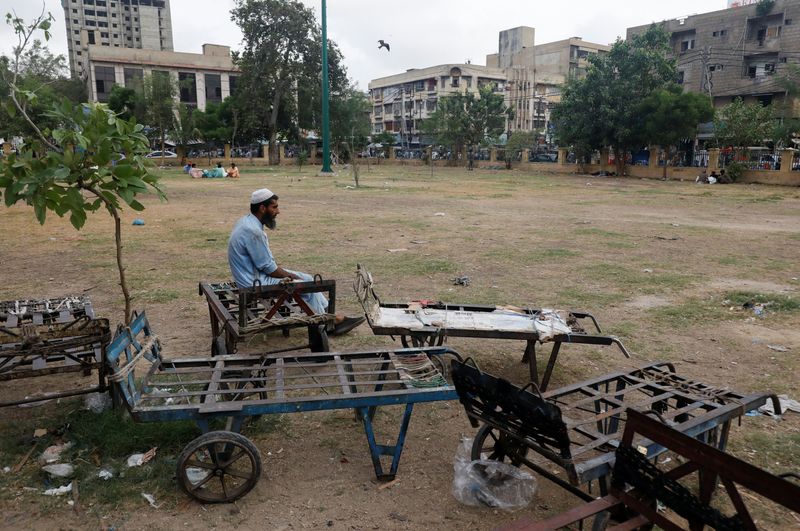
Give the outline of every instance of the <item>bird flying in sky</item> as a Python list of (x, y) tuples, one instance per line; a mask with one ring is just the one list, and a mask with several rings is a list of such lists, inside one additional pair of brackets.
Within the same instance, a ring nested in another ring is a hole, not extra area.
[(390, 52), (390, 47), (389, 43), (384, 42), (384, 40), (379, 40), (378, 43), (379, 43), (379, 47), (378, 48), (380, 49), (385, 47), (388, 53), (389, 50)]

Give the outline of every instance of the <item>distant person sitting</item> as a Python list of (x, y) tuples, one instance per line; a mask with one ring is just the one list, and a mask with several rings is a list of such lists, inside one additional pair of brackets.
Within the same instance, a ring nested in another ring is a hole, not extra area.
[(706, 170), (707, 169), (703, 169), (696, 179), (695, 182), (701, 184), (706, 184), (709, 182), (708, 177)]
[(188, 173), (191, 177), (196, 179), (201, 178), (204, 176), (204, 171), (201, 169), (197, 168), (195, 163), (191, 163), (191, 168)]
[(227, 172), (227, 177), (232, 178), (240, 178), (239, 169), (237, 168), (235, 163), (231, 162), (230, 168)]
[(192, 162), (186, 161), (185, 165), (183, 167), (183, 172), (189, 174), (193, 166)]
[(727, 175), (726, 176), (726, 172), (723, 168), (720, 173), (718, 180), (719, 184), (730, 184), (734, 181)]
[(203, 172), (202, 177), (207, 178), (223, 178), (227, 175), (221, 163), (217, 162), (217, 167)]

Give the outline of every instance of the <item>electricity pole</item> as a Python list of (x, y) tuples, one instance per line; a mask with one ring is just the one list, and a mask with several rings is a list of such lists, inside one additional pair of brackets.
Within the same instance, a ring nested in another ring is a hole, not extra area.
[(323, 157), (321, 173), (332, 173), (330, 157), (330, 141), (329, 118), (329, 89), (327, 23), (326, 18), (326, 0), (321, 0), (322, 45), (322, 128), (323, 150)]

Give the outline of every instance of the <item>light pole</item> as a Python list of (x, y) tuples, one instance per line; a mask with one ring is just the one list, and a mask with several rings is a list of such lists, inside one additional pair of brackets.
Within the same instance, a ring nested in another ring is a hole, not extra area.
[(322, 168), (321, 173), (332, 173), (330, 161), (330, 142), (329, 119), (329, 87), (327, 33), (326, 8), (326, 0), (321, 0), (322, 47), (322, 125), (323, 155)]

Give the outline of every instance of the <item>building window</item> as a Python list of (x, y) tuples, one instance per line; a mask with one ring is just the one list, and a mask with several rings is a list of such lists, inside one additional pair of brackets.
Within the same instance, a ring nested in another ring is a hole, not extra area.
[(76, 46), (80, 46), (80, 44), (81, 44), (79, 40), (75, 40), (77, 41), (74, 41)]
[(118, 26), (115, 22), (113, 25), (112, 23), (112, 28), (117, 28)]
[(417, 91), (423, 91), (425, 87), (424, 84), (425, 86), (424, 80), (419, 80), (421, 81), (416, 81), (414, 85), (414, 90)]
[(694, 49), (695, 44), (695, 40), (693, 39), (687, 39), (689, 40), (682, 41), (680, 50), (681, 52), (685, 52)]
[(79, 24), (79, 20), (77, 19), (73, 19), (73, 23), (75, 24)]
[(107, 33), (101, 32), (101, 38), (106, 38), (106, 40), (109, 36), (109, 34)]
[(721, 71), (724, 69), (724, 65), (722, 64), (713, 64), (708, 67), (710, 72)]
[(218, 74), (204, 74), (205, 82), (205, 88), (206, 100), (209, 102), (213, 102), (218, 103), (222, 101), (221, 80), (221, 76)]
[(100, 17), (107, 17), (107, 12), (105, 11), (97, 11), (97, 16)]
[(117, 39), (119, 36), (118, 34), (113, 34), (113, 38)]
[(678, 71), (678, 76), (677, 83), (679, 84), (683, 84), (685, 80), (685, 72), (683, 71)]
[(237, 86), (238, 76), (229, 75), (229, 92), (232, 97), (236, 92), (237, 88)]
[(99, 23), (98, 21), (98, 26), (101, 27), (108, 27), (108, 23), (106, 22), (100, 21)]
[(96, 44), (95, 39), (95, 35), (94, 31), (89, 31), (88, 34), (88, 40), (89, 44)]
[(718, 31), (714, 31), (712, 34), (713, 37), (722, 37), (727, 35), (727, 30), (720, 30)]
[(136, 90), (141, 90), (143, 87), (143, 70), (136, 68), (124, 68), (124, 82), (126, 88), (130, 88)]
[(789, 26), (787, 25), (792, 25), (792, 19), (788, 18), (790, 19), (785, 19), (784, 24), (784, 25)]
[(79, 56), (83, 54), (82, 53), (81, 51), (77, 51), (76, 54), (77, 55)]
[(95, 14), (95, 10), (85, 9), (83, 13), (87, 16), (94, 16)]
[(87, 26), (96, 26), (96, 22), (91, 20), (87, 20), (86, 23)]
[(180, 101), (185, 103), (196, 104), (197, 102), (197, 94), (196, 75), (193, 73), (179, 72), (178, 76), (180, 95)]
[(96, 0), (96, 5), (101, 7), (105, 7), (106, 5), (106, 0)]
[(77, 9), (72, 9), (73, 14), (77, 14), (78, 13)]
[(107, 102), (111, 90), (115, 83), (115, 75), (113, 67), (101, 66), (95, 66), (94, 70), (95, 74), (95, 84), (97, 95), (97, 101), (103, 102)]

